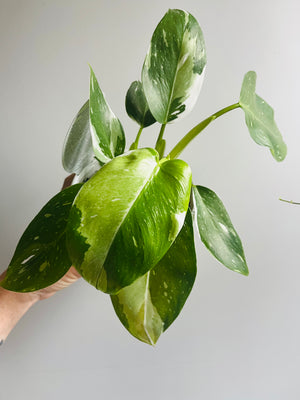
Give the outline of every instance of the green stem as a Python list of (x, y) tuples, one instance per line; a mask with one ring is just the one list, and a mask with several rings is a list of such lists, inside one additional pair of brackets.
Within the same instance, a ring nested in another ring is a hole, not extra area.
[(156, 142), (156, 144), (155, 148), (157, 149), (158, 146), (161, 141), (162, 141), (164, 133), (166, 126), (166, 124), (162, 124), (161, 127), (158, 138)]
[(159, 154), (161, 160), (162, 156), (163, 158), (165, 148), (165, 144), (166, 144), (164, 139), (163, 138), (164, 133), (166, 126), (166, 124), (162, 124), (161, 127), (158, 138), (157, 139), (156, 143), (155, 148)]
[(130, 150), (137, 149), (138, 147), (139, 140), (143, 129), (145, 127), (141, 126), (138, 132), (135, 140), (130, 147)]
[(230, 111), (240, 107), (240, 103), (236, 103), (232, 105), (231, 105), (220, 110), (204, 120), (197, 125), (188, 132), (177, 144), (171, 151), (167, 157), (171, 159), (177, 158), (180, 154), (197, 135), (201, 132), (213, 121), (217, 118), (226, 113)]
[(296, 205), (300, 205), (300, 203), (299, 202), (295, 202), (290, 200), (280, 199), (282, 198), (278, 199), (283, 202), (285, 202)]

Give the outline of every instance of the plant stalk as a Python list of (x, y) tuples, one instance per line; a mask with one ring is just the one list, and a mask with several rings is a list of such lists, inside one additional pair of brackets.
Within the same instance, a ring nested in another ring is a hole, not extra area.
[(280, 201), (296, 205), (300, 205), (300, 203), (299, 202), (295, 202), (291, 200), (287, 200), (280, 198), (279, 199)]
[(164, 133), (166, 126), (166, 124), (162, 124), (161, 127), (158, 138), (157, 139), (156, 143), (155, 148), (159, 154), (161, 160), (162, 156), (163, 158), (165, 148), (165, 144), (166, 144), (164, 139), (163, 138)]
[(130, 147), (130, 150), (133, 150), (138, 148), (138, 145), (141, 134), (144, 127), (142, 126), (140, 126), (140, 128), (138, 132), (135, 140)]
[(209, 124), (217, 118), (226, 113), (230, 111), (240, 107), (240, 103), (236, 103), (234, 104), (226, 107), (213, 114), (212, 115), (201, 122), (189, 131), (177, 144), (171, 151), (167, 157), (167, 158), (172, 159), (174, 159), (178, 157), (181, 153), (197, 135), (203, 131)]

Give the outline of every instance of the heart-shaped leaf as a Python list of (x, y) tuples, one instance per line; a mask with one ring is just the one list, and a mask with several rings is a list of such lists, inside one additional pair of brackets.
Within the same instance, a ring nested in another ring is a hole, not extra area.
[(117, 315), (122, 323), (131, 334), (140, 340), (152, 345), (156, 343), (161, 333), (167, 329), (178, 316), (188, 297), (193, 285), (196, 275), (196, 258), (193, 233), (193, 224), (190, 210), (188, 210), (184, 224), (180, 232), (171, 247), (162, 259), (153, 269), (130, 285), (121, 290), (118, 294), (111, 296), (112, 302)]
[(90, 109), (90, 124), (93, 146), (96, 157), (103, 163), (107, 162), (111, 159), (123, 153), (125, 146), (125, 137), (122, 125), (119, 120), (114, 114), (105, 99), (92, 68), (91, 67), (90, 82), (90, 99), (89, 103)]
[(64, 169), (68, 172), (80, 175), (85, 168), (94, 163), (94, 155), (91, 136), (89, 118), (89, 101), (87, 101), (79, 111), (73, 121), (66, 137), (63, 148), (62, 161)]
[(158, 153), (153, 149), (139, 149), (132, 151), (125, 155), (115, 158), (104, 166), (86, 183), (76, 198), (70, 214), (67, 233), (67, 240), (69, 252), (73, 264), (87, 281), (97, 288), (105, 292), (114, 294), (122, 288), (130, 284), (155, 266), (169, 248), (175, 239), (183, 224), (189, 201), (191, 184), (191, 172), (189, 166), (181, 160), (159, 160)]
[(71, 206), (75, 197), (82, 185), (78, 184), (70, 187), (62, 191), (55, 196), (46, 204), (29, 225), (26, 229), (19, 242), (9, 266), (4, 280), (0, 284), (4, 288), (18, 292), (28, 292), (38, 290), (48, 286), (56, 282), (67, 272), (71, 265), (66, 246), (66, 226)]
[(140, 81), (134, 81), (131, 85), (127, 92), (125, 104), (126, 108), (127, 114), (142, 127), (147, 127), (151, 125), (156, 122), (156, 121), (151, 113)]
[(223, 265), (232, 270), (240, 273), (244, 275), (248, 275), (248, 269), (245, 258), (244, 252), (241, 241), (231, 222), (230, 218), (223, 204), (216, 194), (211, 190), (202, 186), (193, 186), (193, 192), (196, 208), (198, 230), (202, 241), (208, 249)]
[(194, 17), (185, 11), (176, 10), (169, 10), (162, 19), (155, 30), (151, 40), (150, 48), (146, 56), (142, 72), (142, 82), (144, 91), (151, 111), (155, 119), (159, 122), (163, 124), (175, 119), (185, 111), (190, 111), (193, 107), (198, 97), (202, 84), (206, 62), (206, 53), (204, 39), (200, 26)]
[(251, 136), (257, 144), (269, 147), (274, 158), (278, 161), (284, 160), (287, 152), (287, 147), (283, 140), (280, 132), (274, 120), (274, 111), (264, 100), (255, 93), (256, 81), (256, 73), (253, 71), (249, 71), (244, 78), (240, 95), (239, 103), (245, 114), (245, 119)]

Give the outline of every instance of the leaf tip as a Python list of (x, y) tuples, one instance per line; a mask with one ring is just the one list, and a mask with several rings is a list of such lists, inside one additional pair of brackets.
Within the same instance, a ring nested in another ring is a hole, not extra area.
[(270, 150), (273, 157), (277, 162), (281, 162), (285, 160), (287, 153), (287, 145), (282, 141), (280, 150), (277, 145), (277, 148), (275, 145), (275, 149), (271, 148)]
[(92, 80), (97, 80), (95, 73), (91, 65), (88, 63), (88, 64), (90, 71), (90, 80), (94, 79)]

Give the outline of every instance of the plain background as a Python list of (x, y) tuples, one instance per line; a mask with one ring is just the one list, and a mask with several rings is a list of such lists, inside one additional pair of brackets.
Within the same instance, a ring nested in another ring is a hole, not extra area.
[[(236, 110), (213, 123), (181, 156), (192, 166), (194, 183), (210, 187), (221, 197), (243, 242), (250, 272), (247, 279), (220, 266), (197, 239), (198, 275), (194, 288), (181, 315), (153, 348), (136, 340), (127, 333), (114, 314), (109, 297), (97, 291), (82, 280), (52, 298), (37, 305), (22, 319), (0, 351), (0, 399), (90, 399), (243, 400), (299, 399), (300, 338), (300, 270), (299, 265), (300, 207), (278, 201), (279, 197), (300, 201), (299, 74), (300, 4), (298, 0), (228, 0), (142, 1), (0, 0), (0, 109), (0, 169), (1, 173), (0, 242), (1, 272), (6, 268), (19, 238), (27, 225), (48, 199), (58, 192), (66, 174), (61, 167), (61, 149), (68, 127), (76, 113), (88, 96), (89, 86), (88, 62), (92, 65), (109, 103), (122, 122), (130, 144), (134, 139), (138, 127), (125, 114), (124, 97), (131, 82), (140, 78), (141, 67), (153, 30), (168, 8), (184, 8), (194, 15), (203, 29), (207, 47), (208, 63), (206, 77), (200, 97), (192, 113), (166, 130), (169, 149), (194, 125), (215, 111), (237, 101), (243, 76), (250, 69), (258, 73), (257, 92), (274, 107), (276, 120), (288, 146), (288, 155), (284, 163), (275, 163), (267, 149), (257, 146), (249, 136), (241, 110)], [(152, 145), (158, 127), (144, 131), (142, 145)]]

